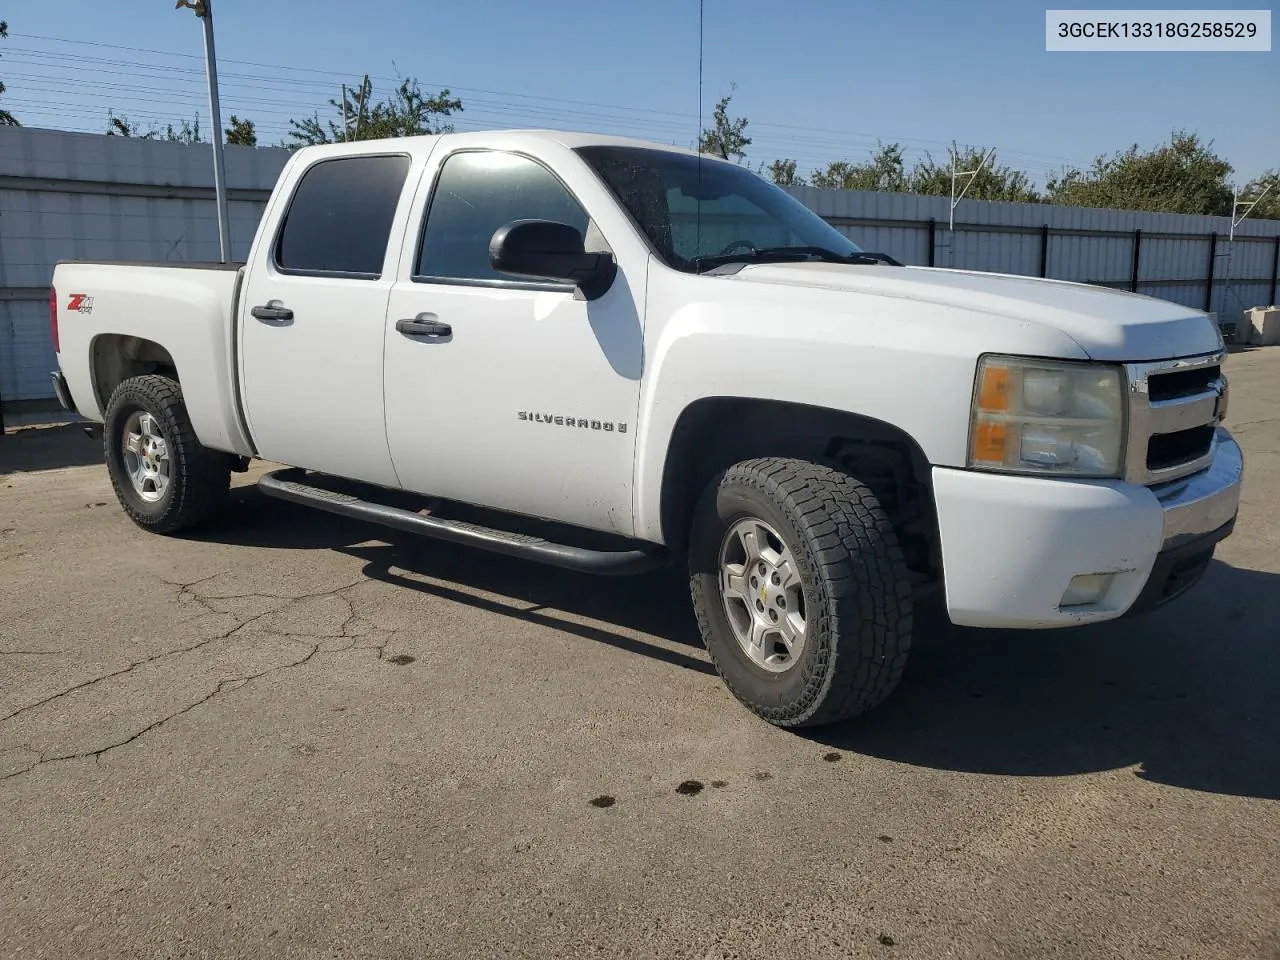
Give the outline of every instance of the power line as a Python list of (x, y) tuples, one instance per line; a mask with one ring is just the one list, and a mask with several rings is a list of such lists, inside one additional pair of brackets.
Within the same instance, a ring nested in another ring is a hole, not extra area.
[[(559, 103), (632, 113), (678, 118), (687, 122), (694, 117), (688, 113), (489, 89), (430, 82), (426, 86), (439, 86), (457, 93), (471, 93), (548, 103)], [(855, 138), (867, 141), (946, 147), (951, 141), (881, 135), (766, 121), (752, 120), (752, 127), (792, 131), (800, 135), (823, 134), (843, 138)], [(77, 46), (84, 46), (183, 59), (199, 59), (196, 55), (94, 41), (84, 41), (33, 34), (15, 34), (10, 37)], [(220, 58), (223, 63), (316, 76), (350, 78), (346, 72), (225, 58)], [(1033, 166), (1055, 170), (1063, 163), (1075, 166), (1088, 166), (1086, 161), (1070, 158), (1006, 149), (1002, 154), (1006, 159), (1022, 158), (1041, 161)], [(135, 61), (109, 61), (104, 59), (99, 62), (150, 70), (163, 69), (166, 74), (177, 71), (199, 74), (198, 70), (139, 63)], [(281, 77), (272, 82), (314, 86), (320, 82)], [(224, 76), (261, 81), (263, 76), (259, 74), (224, 74)], [(370, 76), (375, 80), (397, 84), (404, 78)], [(30, 53), (61, 56), (58, 52), (13, 48)], [(519, 109), (518, 105), (502, 105), (509, 110)], [(619, 118), (606, 118), (616, 123), (627, 122)], [(807, 136), (817, 146), (820, 142), (817, 137)], [(587, 120), (592, 115), (582, 112), (581, 116)], [(1019, 163), (1025, 167), (1034, 165), (1030, 163)]]

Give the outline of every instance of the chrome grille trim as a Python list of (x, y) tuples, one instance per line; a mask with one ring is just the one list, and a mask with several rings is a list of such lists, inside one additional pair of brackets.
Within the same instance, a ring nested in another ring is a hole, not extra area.
[(1200, 392), (1155, 402), (1150, 401), (1150, 379), (1159, 375), (1224, 364), (1226, 357), (1225, 350), (1210, 354), (1173, 360), (1127, 364), (1128, 433), (1125, 448), (1125, 477), (1130, 482), (1145, 485), (1164, 483), (1194, 474), (1208, 467), (1213, 458), (1213, 444), (1200, 458), (1158, 470), (1148, 470), (1148, 446), (1152, 435), (1172, 433), (1201, 426), (1216, 425), (1221, 421), (1220, 406), (1227, 389), (1226, 376), (1221, 374)]

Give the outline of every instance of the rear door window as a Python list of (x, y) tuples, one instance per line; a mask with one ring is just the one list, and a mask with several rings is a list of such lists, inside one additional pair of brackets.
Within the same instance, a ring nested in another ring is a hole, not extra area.
[(360, 279), (376, 279), (381, 276), (393, 222), (410, 163), (408, 156), (363, 156), (321, 161), (305, 171), (292, 198), (278, 238), (275, 256), (277, 269), (287, 273), (342, 276)]

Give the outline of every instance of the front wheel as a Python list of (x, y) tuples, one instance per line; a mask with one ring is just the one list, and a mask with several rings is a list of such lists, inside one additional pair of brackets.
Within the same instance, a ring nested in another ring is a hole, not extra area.
[(912, 603), (908, 572), (890, 520), (871, 490), (849, 475), (829, 467), (792, 459), (764, 458), (735, 464), (709, 486), (695, 512), (689, 547), (692, 598), (705, 645), (724, 682), (739, 700), (763, 719), (780, 727), (818, 726), (857, 716), (882, 702), (898, 684), (907, 660), (912, 628)]
[(156, 533), (174, 533), (197, 525), (216, 514), (230, 487), (230, 459), (226, 454), (206, 448), (197, 440), (177, 381), (157, 374), (126, 379), (117, 387), (107, 406), (103, 433), (107, 466), (118, 500), (135, 524)]

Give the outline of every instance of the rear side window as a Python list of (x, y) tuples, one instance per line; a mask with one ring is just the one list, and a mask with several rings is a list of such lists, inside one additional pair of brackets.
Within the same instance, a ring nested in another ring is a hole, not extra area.
[(489, 257), (489, 243), (497, 229), (517, 219), (543, 219), (569, 224), (586, 235), (588, 215), (556, 177), (542, 165), (526, 157), (504, 152), (475, 151), (452, 154), (443, 164), (428, 211), (416, 276), (424, 278), (479, 280), (510, 280), (517, 279), (493, 270)]
[(293, 196), (277, 241), (276, 266), (283, 271), (310, 274), (332, 274), (376, 280), (381, 275), (393, 220), (411, 160), (404, 156), (369, 156), (320, 161), (305, 172)]

